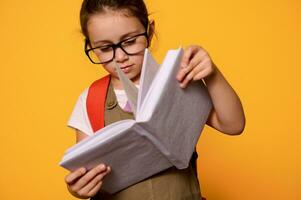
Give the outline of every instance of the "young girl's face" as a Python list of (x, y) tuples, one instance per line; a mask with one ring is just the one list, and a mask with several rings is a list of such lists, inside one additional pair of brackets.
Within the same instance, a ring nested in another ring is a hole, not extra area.
[[(107, 11), (97, 14), (91, 16), (87, 24), (87, 28), (90, 42), (92, 47), (106, 46), (107, 45), (116, 44), (126, 39), (131, 37), (145, 32), (146, 31), (144, 27), (139, 20), (139, 19), (133, 16), (129, 16), (125, 15), (125, 11), (117, 11), (107, 10)], [(130, 79), (135, 83), (139, 83), (140, 78), (140, 74), (143, 61), (144, 51), (142, 51), (134, 55), (128, 55), (120, 48), (115, 48), (115, 60), (126, 75)], [(116, 71), (115, 66), (113, 61), (103, 64), (103, 66), (111, 75), (112, 80), (119, 81), (118, 76)]]

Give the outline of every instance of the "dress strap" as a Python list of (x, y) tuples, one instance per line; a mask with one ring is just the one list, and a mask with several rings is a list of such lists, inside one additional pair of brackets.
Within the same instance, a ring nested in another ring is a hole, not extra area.
[(94, 132), (95, 132), (104, 127), (104, 122), (105, 102), (108, 88), (110, 81), (110, 76), (108, 75), (104, 77), (93, 82), (89, 88), (87, 98), (87, 102), (86, 104), (88, 117), (92, 128)]

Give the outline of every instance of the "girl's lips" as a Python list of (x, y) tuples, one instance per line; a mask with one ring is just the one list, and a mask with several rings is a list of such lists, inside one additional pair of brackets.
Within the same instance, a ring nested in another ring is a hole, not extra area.
[(127, 66), (121, 67), (121, 70), (125, 73), (129, 73), (131, 69), (131, 66), (133, 65), (129, 65)]

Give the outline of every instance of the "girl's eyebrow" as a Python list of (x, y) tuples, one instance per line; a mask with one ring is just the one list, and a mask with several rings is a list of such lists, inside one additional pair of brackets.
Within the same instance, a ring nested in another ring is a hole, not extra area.
[[(133, 31), (125, 34), (120, 37), (119, 41), (121, 41), (126, 38), (140, 33), (140, 31), (136, 30), (138, 31)], [(109, 44), (115, 43), (113, 41), (109, 40), (99, 40), (97, 41), (92, 42), (94, 45), (95, 46), (102, 43)]]

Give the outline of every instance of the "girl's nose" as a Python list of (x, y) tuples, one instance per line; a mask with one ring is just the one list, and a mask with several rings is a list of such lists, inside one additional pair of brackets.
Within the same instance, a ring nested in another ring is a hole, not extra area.
[(119, 47), (118, 46), (115, 50), (115, 60), (118, 62), (123, 62), (128, 59), (128, 55)]

